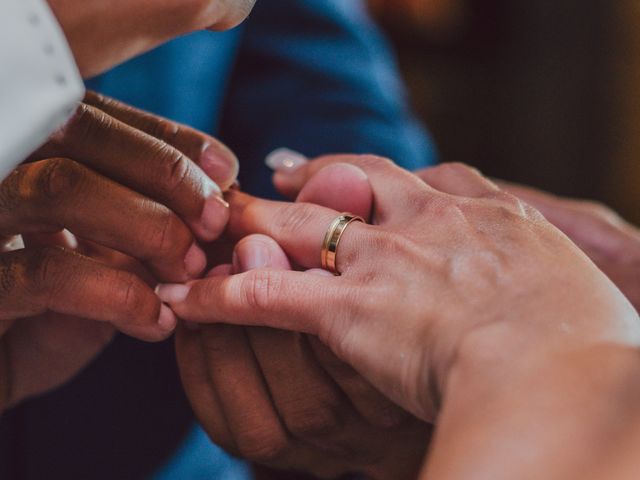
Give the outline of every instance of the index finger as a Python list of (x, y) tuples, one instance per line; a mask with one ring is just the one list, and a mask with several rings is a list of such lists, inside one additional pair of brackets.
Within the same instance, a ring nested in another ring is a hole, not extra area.
[(292, 170), (285, 168), (277, 170), (273, 178), (274, 185), (283, 194), (290, 197), (296, 196), (313, 177), (326, 167), (339, 163), (352, 165), (357, 167), (366, 174), (374, 194), (374, 208), (376, 217), (381, 224), (392, 218), (399, 220), (406, 220), (406, 206), (412, 206), (416, 203), (416, 199), (426, 199), (428, 194), (434, 195), (436, 192), (410, 172), (394, 164), (391, 160), (373, 155), (328, 155), (297, 166)]
[(177, 149), (199, 165), (205, 173), (217, 183), (224, 192), (236, 181), (239, 169), (239, 161), (233, 152), (221, 142), (211, 136), (190, 127), (155, 115), (125, 104), (114, 99), (90, 91), (86, 93), (85, 102), (101, 110), (111, 116), (127, 124), (163, 141)]
[(198, 323), (220, 323), (250, 326), (263, 326), (317, 335), (322, 338), (326, 332), (331, 331), (331, 323), (339, 320), (335, 311), (330, 312), (326, 305), (348, 305), (354, 296), (350, 288), (338, 277), (327, 277), (311, 273), (268, 269), (257, 269), (245, 273), (228, 276), (216, 276), (191, 282), (185, 285), (179, 284), (160, 285), (156, 291), (161, 301), (169, 305), (178, 316), (185, 320)]
[(107, 115), (94, 107), (82, 104), (68, 123), (53, 135), (48, 143), (32, 155), (32, 159), (63, 157), (70, 158), (85, 165), (111, 179), (168, 207), (185, 221), (200, 240), (209, 241), (216, 239), (224, 229), (228, 216), (228, 210), (219, 186), (212, 180), (189, 158), (178, 150), (164, 142)]

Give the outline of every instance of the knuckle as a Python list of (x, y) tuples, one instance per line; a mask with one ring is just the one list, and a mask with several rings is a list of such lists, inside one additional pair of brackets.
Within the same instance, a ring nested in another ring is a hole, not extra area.
[(267, 427), (261, 428), (253, 428), (238, 435), (236, 439), (236, 443), (237, 449), (241, 457), (253, 462), (264, 464), (274, 463), (285, 455), (289, 447), (289, 442), (283, 433)]
[(466, 174), (481, 175), (478, 170), (466, 164), (459, 162), (450, 162), (448, 163), (444, 163), (434, 168), (436, 169), (434, 170), (442, 172), (446, 174)]
[(147, 237), (148, 241), (149, 252), (144, 259), (172, 257), (183, 250), (182, 246), (186, 247), (187, 242), (182, 242), (182, 232), (186, 230), (178, 217), (163, 206)]
[(35, 197), (40, 201), (45, 201), (51, 204), (57, 205), (66, 199), (80, 188), (86, 177), (84, 169), (79, 165), (69, 159), (61, 158), (57, 158), (42, 162), (38, 169), (35, 180), (35, 187), (26, 186), (27, 189), (35, 188), (36, 191), (32, 193), (31, 198)]
[(524, 202), (517, 197), (505, 191), (500, 190), (492, 193), (489, 197), (497, 200), (502, 207), (518, 213), (524, 216), (528, 211), (528, 210)]
[(101, 110), (86, 104), (82, 103), (76, 109), (71, 117), (64, 126), (59, 129), (52, 137), (52, 141), (62, 145), (72, 140), (79, 143), (88, 140), (93, 137), (96, 132), (103, 129), (111, 129), (114, 123), (114, 119)]
[(184, 184), (192, 171), (193, 165), (190, 159), (172, 147), (162, 142), (156, 157), (158, 163), (156, 173), (158, 177), (154, 183), (160, 187), (161, 191), (161, 195), (165, 198), (172, 198)]
[(87, 90), (83, 102), (85, 103), (101, 109), (108, 108), (116, 103), (113, 99), (93, 90)]
[(274, 223), (274, 229), (277, 231), (287, 232), (291, 234), (305, 230), (312, 221), (317, 211), (316, 207), (310, 204), (301, 203), (293, 204), (288, 204), (278, 211)]
[[(59, 205), (75, 195), (86, 179), (86, 170), (71, 160), (63, 158), (55, 158), (24, 165), (15, 170), (2, 184), (2, 192), (0, 196), (0, 203), (4, 209), (21, 207), (28, 211), (34, 212), (33, 208), (37, 208), (36, 214), (42, 214)], [(43, 212), (41, 206), (46, 203), (47, 210)]]
[(144, 317), (148, 310), (149, 303), (148, 301), (149, 297), (146, 292), (143, 282), (137, 277), (130, 273), (122, 271), (118, 271), (113, 281), (113, 286), (114, 290), (112, 295), (114, 304), (120, 306), (122, 310), (129, 318)]
[(279, 271), (265, 270), (256, 270), (248, 273), (242, 281), (240, 287), (240, 298), (243, 303), (255, 311), (261, 312), (268, 311), (273, 304), (280, 293), (282, 282), (282, 278)]
[(447, 201), (447, 198), (440, 195), (427, 195), (422, 191), (410, 191), (406, 193), (406, 202), (417, 216), (421, 216), (428, 212), (434, 208), (438, 208), (438, 204), (441, 204)]
[(163, 118), (155, 117), (151, 117), (153, 122), (150, 126), (148, 131), (151, 136), (161, 139), (169, 143), (173, 140), (179, 136), (181, 130), (179, 124), (170, 121)]
[(438, 195), (430, 202), (418, 200), (421, 210), (418, 210), (422, 216), (430, 221), (447, 222), (451, 222), (458, 223), (463, 216), (461, 212), (466, 203), (451, 196), (445, 195)]
[(458, 162), (451, 162), (438, 165), (429, 169), (428, 177), (431, 183), (440, 183), (443, 185), (449, 185), (462, 180), (472, 181), (476, 182), (485, 179), (478, 170), (468, 165)]
[(391, 160), (387, 158), (375, 155), (368, 154), (359, 156), (355, 162), (355, 164), (365, 169), (383, 169), (395, 166), (395, 163)]
[(67, 281), (67, 274), (72, 273), (65, 270), (64, 265), (65, 252), (62, 248), (56, 247), (45, 247), (39, 249), (33, 250), (29, 255), (24, 257), (24, 267), (22, 272), (16, 276), (22, 287), (27, 294), (36, 298), (42, 298), (42, 295), (48, 296), (55, 295), (55, 287), (60, 284), (59, 280)]
[(376, 228), (366, 227), (366, 235), (361, 235), (359, 239), (359, 248), (353, 248), (341, 253), (340, 264), (347, 266), (367, 266), (371, 260), (377, 260), (371, 264), (377, 266), (376, 262), (380, 255), (385, 255), (388, 253), (394, 253), (398, 247), (402, 246), (406, 241), (401, 233), (397, 233), (392, 231), (385, 231)]

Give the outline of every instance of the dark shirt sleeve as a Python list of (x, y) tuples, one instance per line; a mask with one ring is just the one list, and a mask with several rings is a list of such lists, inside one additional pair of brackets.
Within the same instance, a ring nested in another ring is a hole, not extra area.
[(266, 154), (278, 147), (288, 147), (310, 156), (328, 153), (371, 153), (391, 158), (404, 167), (412, 169), (434, 163), (435, 153), (428, 135), (411, 113), (406, 101), (406, 95), (389, 46), (369, 17), (363, 3), (358, 0), (264, 0), (258, 3), (245, 28), (239, 55), (231, 81), (221, 126), (221, 138), (238, 153), (242, 163), (241, 182), (244, 189), (267, 196), (274, 195), (270, 182), (270, 175), (262, 163)]

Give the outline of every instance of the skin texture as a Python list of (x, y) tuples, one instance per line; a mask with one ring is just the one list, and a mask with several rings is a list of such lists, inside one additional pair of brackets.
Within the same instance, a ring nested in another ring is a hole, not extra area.
[[(503, 406), (526, 405), (524, 394), (513, 404), (512, 385), (516, 391), (531, 392), (555, 369), (584, 373), (581, 360), (606, 347), (635, 350), (640, 336), (637, 313), (614, 285), (604, 276), (582, 252), (538, 213), (473, 170), (460, 165), (444, 165), (430, 170), (425, 182), (382, 159), (368, 156), (340, 156), (317, 160), (317, 170), (336, 162), (350, 162), (366, 172), (374, 192), (373, 225), (352, 224), (342, 238), (337, 265), (344, 275), (334, 278), (306, 272), (290, 272), (266, 268), (192, 282), (186, 287), (166, 288), (164, 298), (180, 317), (196, 322), (257, 325), (294, 330), (318, 336), (340, 359), (348, 363), (393, 400), (423, 420), (432, 421), (441, 415), (435, 447), (464, 442), (464, 436), (448, 418), (468, 418), (471, 425), (483, 421), (483, 407), (492, 399)], [(290, 204), (260, 200), (235, 192), (230, 198), (232, 206), (230, 232), (238, 238), (256, 233), (273, 237), (294, 263), (304, 269), (318, 268), (321, 237), (338, 211), (310, 204)], [(461, 457), (435, 456), (435, 478), (467, 478), (457, 466)], [(578, 394), (543, 411), (547, 416), (577, 409), (597, 388), (588, 385)], [(553, 384), (556, 393), (567, 382), (559, 381)], [(508, 475), (485, 478), (516, 478), (513, 470)], [(517, 431), (526, 433), (531, 426), (525, 423)], [(542, 461), (549, 452), (541, 451), (537, 459)], [(559, 467), (554, 472), (567, 472)]]
[[(634, 480), (640, 477), (640, 462), (638, 458), (638, 452), (640, 449), (640, 415), (636, 408), (627, 419), (624, 431), (617, 440), (609, 445), (606, 453), (596, 467), (584, 477), (590, 480), (598, 480), (602, 479), (613, 480)], [(635, 386), (640, 384), (640, 377), (635, 377)]]
[[(567, 470), (558, 478), (636, 478), (640, 469), (637, 459), (637, 439), (627, 426), (636, 424), (637, 408), (638, 365), (640, 358), (635, 350), (609, 348), (594, 350), (579, 359), (573, 359), (572, 374), (551, 367), (544, 370), (544, 378), (531, 376), (532, 385), (520, 388), (524, 395), (516, 395), (513, 388), (500, 402), (493, 401), (497, 407), (489, 425), (467, 415), (473, 408), (449, 408), (451, 423), (457, 430), (453, 430), (440, 422), (438, 448), (434, 450), (430, 472), (440, 464), (457, 466), (464, 471), (455, 474), (462, 478), (483, 474), (487, 478), (523, 476), (522, 466), (526, 465), (530, 478), (550, 478), (558, 473), (556, 463), (543, 462), (527, 463), (526, 452), (530, 450), (539, 451), (544, 444), (549, 458), (555, 458), (557, 451), (562, 451), (567, 464)], [(539, 210), (553, 224), (571, 238), (639, 309), (640, 280), (640, 232), (606, 206), (588, 201), (562, 198), (531, 188), (499, 181), (498, 185)], [(321, 162), (311, 162), (294, 171), (284, 169), (274, 175), (275, 183), (283, 193), (292, 196), (328, 168)], [(563, 422), (558, 422), (558, 415), (549, 415), (543, 408), (537, 411), (531, 408), (533, 401), (528, 389), (545, 393), (536, 400), (544, 404), (573, 396), (574, 402), (581, 403), (581, 408), (572, 410), (570, 401), (557, 408), (566, 412)], [(442, 183), (430, 168), (415, 173), (433, 187), (456, 192), (455, 185)], [(517, 423), (524, 418), (529, 423), (538, 422), (541, 428), (526, 437), (521, 436), (522, 426)], [(525, 456), (511, 455), (505, 456), (504, 452), (517, 443)], [(464, 443), (474, 435), (470, 425), (478, 427), (478, 444)], [(467, 378), (460, 389), (465, 391), (459, 398), (468, 398), (469, 382)], [(607, 421), (599, 424), (593, 420), (608, 411)], [(486, 408), (481, 414), (486, 418), (491, 412)], [(478, 452), (477, 459), (470, 456), (469, 451)], [(584, 399), (575, 391), (588, 393)], [(601, 380), (590, 381), (599, 373)], [(630, 445), (620, 452), (619, 445)], [(575, 437), (583, 439), (583, 443), (575, 442)], [(328, 179), (335, 183), (339, 178)], [(593, 412), (599, 405), (601, 411)], [(425, 478), (431, 478), (426, 470)]]
[[(365, 473), (373, 479), (415, 479), (430, 436), (430, 427), (394, 405), (314, 337), (275, 329), (215, 325), (200, 327), (198, 331), (179, 329), (177, 337), (177, 354), (184, 386), (199, 419), (215, 443), (232, 453), (276, 470), (258, 468), (262, 478), (283, 478), (282, 470), (307, 472), (321, 478), (336, 478), (350, 472)], [(335, 208), (347, 210), (369, 217), (373, 195), (367, 178), (362, 171), (348, 164), (336, 164), (324, 170), (303, 188), (297, 200), (318, 203), (331, 203)], [(233, 253), (233, 263), (216, 267), (209, 275), (215, 276), (267, 267), (282, 270), (291, 270), (290, 260), (275, 241), (263, 235), (252, 235), (240, 240)]]
[[(533, 188), (501, 181), (495, 181), (499, 187), (535, 208), (544, 215), (546, 219), (571, 239), (608, 276), (633, 304), (636, 310), (640, 310), (640, 230), (627, 222), (615, 212), (604, 205), (590, 201), (562, 198)], [(326, 166), (325, 162), (310, 162), (293, 171), (281, 170), (274, 175), (274, 184), (285, 195), (293, 199), (307, 182)], [(437, 189), (440, 188), (437, 177), (431, 175), (431, 168), (414, 172), (417, 176)], [(333, 208), (331, 204), (317, 203)], [(334, 178), (330, 180), (335, 183), (338, 179)]]
[(500, 186), (537, 209), (553, 224), (571, 238), (622, 291), (638, 311), (640, 311), (640, 230), (627, 222), (612, 210), (604, 205), (589, 201), (561, 198), (532, 188), (501, 182)]
[[(0, 256), (0, 360), (4, 374), (0, 376), (0, 409), (64, 383), (89, 362), (110, 340), (115, 328), (143, 340), (156, 341), (167, 338), (175, 329), (176, 317), (159, 302), (152, 289), (159, 279), (187, 280), (198, 277), (205, 269), (207, 258), (197, 242), (215, 240), (223, 230), (229, 215), (219, 187), (202, 168), (206, 167), (222, 185), (234, 182), (237, 171), (237, 160), (225, 147), (206, 135), (129, 108), (91, 93), (74, 118), (28, 161), (20, 166), (0, 185), (0, 232), (4, 247)], [(17, 238), (23, 238), (26, 248), (16, 249)]]
[(239, 24), (247, 17), (254, 5), (254, 0), (91, 0), (81, 2), (81, 8), (76, 0), (49, 0), (49, 4), (57, 17), (66, 35), (81, 73), (85, 77), (96, 75), (126, 60), (151, 49), (175, 37), (194, 31), (208, 28), (216, 30), (227, 30)]

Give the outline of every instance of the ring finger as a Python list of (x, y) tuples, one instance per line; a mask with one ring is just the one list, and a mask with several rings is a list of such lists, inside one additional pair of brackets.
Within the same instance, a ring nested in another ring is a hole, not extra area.
[[(325, 235), (332, 222), (341, 214), (337, 211), (315, 205), (304, 203), (289, 203), (263, 200), (235, 191), (230, 194), (229, 199), (232, 206), (229, 230), (234, 237), (240, 238), (253, 234), (262, 234), (273, 238), (297, 265), (309, 269), (322, 267), (321, 254)], [(339, 244), (339, 259), (341, 271), (347, 272), (351, 266), (357, 263), (357, 258), (367, 252), (367, 245), (374, 241), (374, 236), (378, 227), (369, 226), (359, 222), (354, 222), (344, 231)]]

